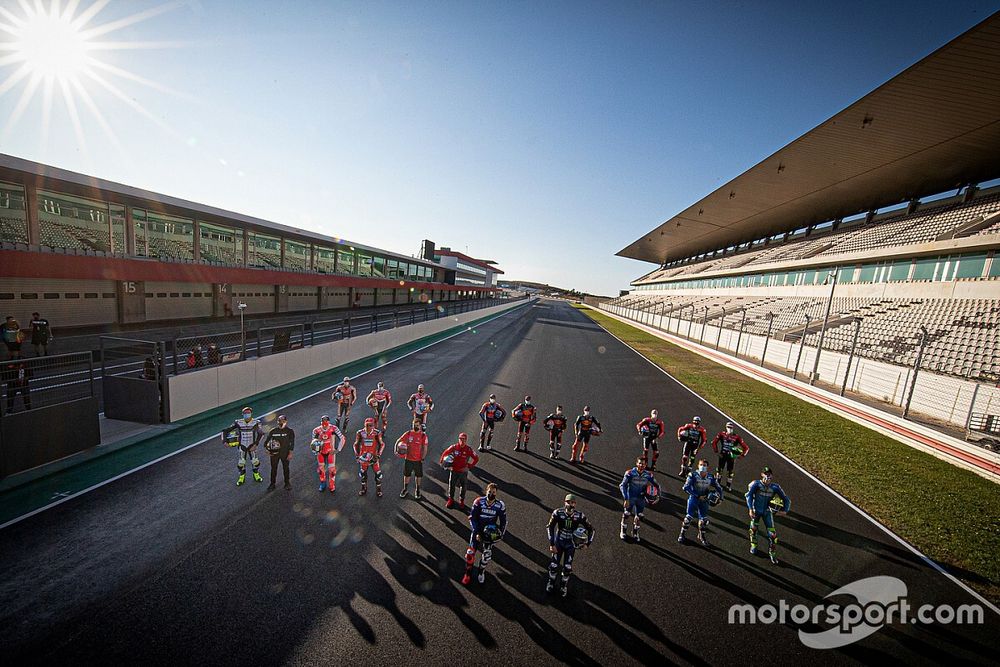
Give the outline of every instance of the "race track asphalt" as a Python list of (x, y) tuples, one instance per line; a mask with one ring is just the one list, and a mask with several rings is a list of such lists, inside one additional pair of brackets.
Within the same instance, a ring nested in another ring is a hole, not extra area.
[[(794, 624), (729, 624), (728, 611), (733, 604), (817, 604), (842, 585), (883, 574), (904, 581), (911, 606), (975, 603), (971, 595), (753, 437), (749, 455), (737, 463), (737, 488), (744, 489), (766, 463), (792, 499), (792, 513), (778, 518), (780, 566), (748, 553), (743, 496), (733, 493), (712, 513), (711, 548), (675, 542), (683, 510), (675, 441), (665, 438), (657, 476), (667, 495), (648, 511), (639, 545), (618, 540), (621, 505), (617, 484), (641, 449), (633, 425), (654, 406), (670, 428), (699, 413), (711, 435), (719, 431), (726, 418), (564, 302), (540, 301), (356, 379), (364, 394), (381, 378), (394, 395), (389, 441), (405, 429), (404, 400), (422, 381), (436, 402), (429, 424), (432, 460), (464, 430), (477, 441), (480, 403), (493, 391), (508, 409), (529, 393), (544, 416), (559, 402), (573, 419), (587, 403), (605, 426), (582, 467), (570, 463), (547, 458), (546, 434), (538, 422), (527, 453), (513, 453), (513, 426), (508, 418), (470, 480), (476, 492), (494, 480), (510, 512), (510, 531), (496, 548), (485, 584), (460, 585), (469, 526), (461, 511), (444, 509), (447, 475), (435, 462), (425, 465), (424, 500), (399, 499), (401, 460), (385, 458), (385, 497), (358, 497), (357, 467), (345, 449), (338, 458), (338, 492), (320, 494), (306, 436), (321, 414), (334, 411), (327, 393), (284, 409), (298, 435), (290, 490), (265, 491), (266, 482), (235, 487), (235, 453), (212, 440), (0, 531), (0, 650), (6, 664), (421, 664), (749, 664), (941, 663), (946, 661), (992, 663), (1000, 646), (1000, 616), (987, 608), (983, 625), (889, 625), (850, 645), (826, 651), (805, 647)], [(569, 491), (598, 528), (595, 545), (578, 553), (568, 598), (552, 598), (543, 593), (548, 554), (544, 524)], [(359, 404), (350, 426), (360, 429), (365, 407)], [(806, 633), (827, 629), (807, 623)]]

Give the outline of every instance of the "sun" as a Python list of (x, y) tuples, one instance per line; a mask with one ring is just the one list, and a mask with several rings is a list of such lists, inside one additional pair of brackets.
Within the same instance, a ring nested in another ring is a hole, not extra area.
[(89, 45), (81, 27), (74, 25), (72, 17), (58, 12), (54, 2), (49, 11), (30, 14), (21, 25), (15, 27), (15, 41), (11, 42), (15, 56), (25, 64), (30, 75), (67, 80), (75, 79), (87, 64)]
[[(134, 94), (126, 93), (121, 86), (121, 80), (169, 93), (173, 92), (160, 84), (113, 64), (100, 55), (116, 50), (173, 48), (185, 45), (180, 42), (116, 41), (107, 37), (112, 33), (182, 6), (183, 2), (175, 0), (99, 24), (95, 19), (113, 0), (94, 0), (84, 7), (77, 0), (40, 0), (18, 0), (0, 6), (0, 72), (7, 70), (6, 78), (0, 73), (0, 99), (20, 88), (20, 97), (8, 115), (1, 117), (0, 141), (7, 138), (37, 94), (42, 96), (39, 136), (44, 150), (58, 94), (82, 150), (86, 148), (83, 111), (89, 112), (89, 117), (117, 147), (119, 142), (102, 109), (112, 99), (128, 106), (162, 128), (162, 122), (140, 104)], [(96, 101), (92, 91), (99, 93)]]

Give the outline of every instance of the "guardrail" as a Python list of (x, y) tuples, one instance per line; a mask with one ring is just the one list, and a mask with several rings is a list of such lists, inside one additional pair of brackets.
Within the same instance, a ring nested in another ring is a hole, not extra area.
[(174, 338), (170, 343), (172, 352), (171, 375), (177, 375), (208, 367), (285, 352), (293, 349), (346, 339), (487, 308), (502, 304), (525, 300), (527, 296), (508, 299), (497, 298), (436, 304), (424, 307), (326, 319), (318, 319), (248, 330), (208, 333)]

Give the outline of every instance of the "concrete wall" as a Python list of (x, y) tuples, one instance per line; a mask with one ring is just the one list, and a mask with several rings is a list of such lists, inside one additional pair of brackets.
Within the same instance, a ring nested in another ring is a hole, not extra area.
[[(970, 411), (994, 414), (1000, 411), (1000, 387), (922, 370), (917, 375), (910, 411), (965, 428)], [(848, 354), (823, 349), (817, 371), (819, 380), (841, 387), (847, 373), (847, 389), (900, 407), (905, 404), (913, 372), (913, 368), (855, 356), (848, 371)], [(731, 355), (739, 344), (738, 354), (741, 358), (759, 361), (764, 350), (765, 336), (747, 334), (739, 335), (738, 329), (721, 328), (711, 323), (704, 327), (700, 321), (655, 315), (646, 312), (601, 304), (601, 309), (686, 338), (714, 349)], [(799, 356), (800, 346), (798, 342), (779, 341), (772, 338), (767, 343), (765, 364), (791, 371), (798, 365), (797, 378), (807, 380), (816, 358), (816, 348), (806, 345)]]
[(379, 332), (226, 365), (213, 367), (168, 378), (170, 421), (174, 422), (314, 375), (317, 368), (329, 369), (365, 358), (453, 328), (474, 320), (496, 314), (524, 304), (524, 300)]

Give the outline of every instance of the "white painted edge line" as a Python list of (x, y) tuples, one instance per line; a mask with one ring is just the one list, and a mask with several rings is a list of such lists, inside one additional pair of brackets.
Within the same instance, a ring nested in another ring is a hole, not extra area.
[[(865, 412), (877, 411), (872, 417), (891, 423), (929, 438), (934, 438), (949, 446), (986, 461), (1000, 462), (1000, 454), (984, 450), (925, 426), (841, 397), (820, 387), (810, 386), (809, 390), (824, 396), (832, 402), (825, 403), (815, 398), (797, 393), (793, 388), (779, 383), (771, 385), (776, 389), (891, 438), (901, 443), (929, 454), (954, 466), (967, 470), (995, 483), (1000, 483), (1000, 477), (991, 471), (964, 460), (954, 455), (906, 436), (882, 425), (862, 419), (848, 411), (848, 407)], [(737, 360), (726, 354), (716, 353), (725, 358), (719, 359), (711, 348), (688, 340), (673, 333), (665, 332), (640, 322), (634, 321), (617, 314), (601, 310), (607, 316), (692, 352), (712, 362), (731, 369), (757, 381), (767, 382), (767, 378), (789, 381), (783, 374), (754, 365), (753, 372), (743, 367), (743, 360)]]
[(1000, 615), (1000, 609), (946, 570), (939, 564), (889, 529), (852, 502), (771, 445), (714, 405), (682, 383), (630, 345), (602, 326), (599, 322), (594, 322), (606, 332), (662, 373), (702, 401), (736, 424), (783, 459), (872, 523), (910, 551), (934, 569), (952, 581), (996, 614)]
[[(1, 530), (40, 513), (146, 468), (216, 438), (218, 434), (212, 435), (110, 478), (34, 510), (0, 525)], [(400, 360), (427, 349), (452, 338), (466, 333), (471, 330), (471, 325), (446, 337), (426, 345), (355, 375), (351, 378), (366, 375)], [(339, 385), (335, 384), (324, 388), (267, 412), (266, 414), (275, 413), (329, 391)], [(477, 324), (479, 326), (486, 324), (516, 311), (526, 306), (534, 304), (536, 300), (529, 300), (525, 303), (511, 308)]]

